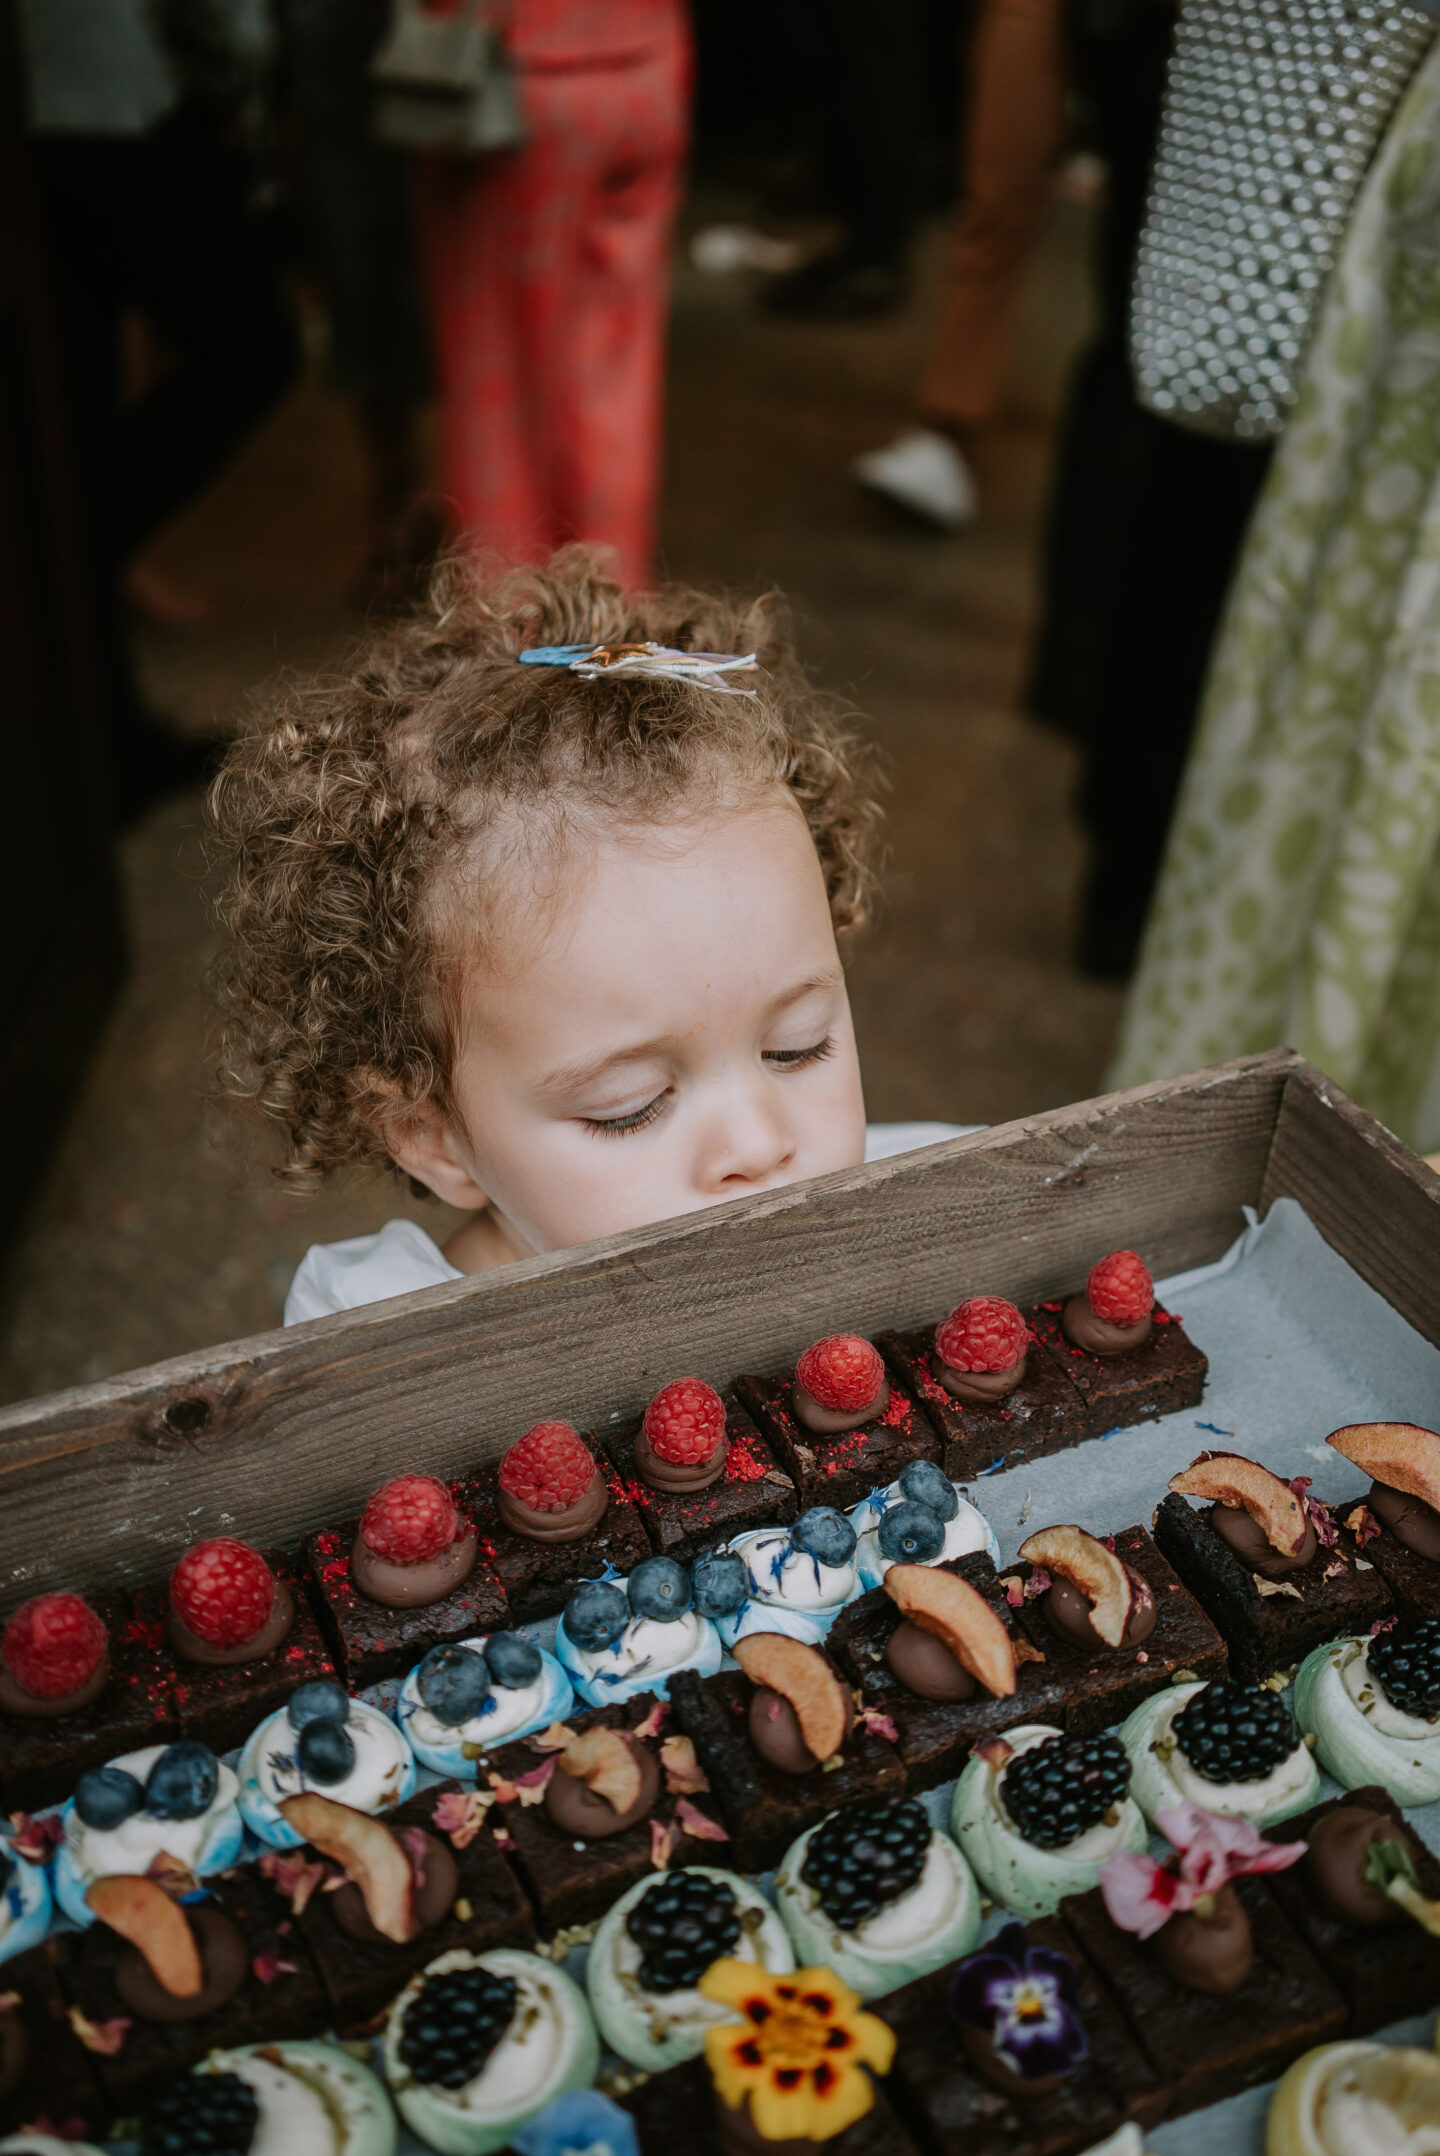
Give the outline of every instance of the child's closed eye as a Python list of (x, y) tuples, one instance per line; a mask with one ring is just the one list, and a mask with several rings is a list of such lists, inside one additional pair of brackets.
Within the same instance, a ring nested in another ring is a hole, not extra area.
[(763, 1060), (782, 1069), (794, 1069), (821, 1062), (833, 1054), (836, 1044), (833, 1035), (827, 1035), (817, 1043), (802, 1048), (781, 1050), (764, 1051)]

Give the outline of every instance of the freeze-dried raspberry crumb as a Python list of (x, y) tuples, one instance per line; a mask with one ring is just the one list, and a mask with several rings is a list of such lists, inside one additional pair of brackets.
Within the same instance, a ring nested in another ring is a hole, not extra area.
[(16, 1683), (35, 1699), (57, 1699), (85, 1684), (94, 1675), (107, 1649), (107, 1631), (101, 1619), (77, 1593), (59, 1591), (44, 1593), (24, 1603), (13, 1613), (0, 1636), (0, 1658)]
[(437, 1478), (413, 1473), (395, 1478), (372, 1495), (361, 1518), (360, 1536), (369, 1549), (382, 1558), (401, 1564), (421, 1563), (439, 1556), (456, 1538), (460, 1526), (455, 1506), (445, 1486)]
[(869, 1342), (857, 1336), (841, 1334), (818, 1341), (802, 1354), (795, 1370), (798, 1383), (823, 1407), (837, 1413), (855, 1413), (875, 1402), (884, 1383), (884, 1366), (879, 1353)]
[(1087, 1283), (1087, 1297), (1096, 1316), (1118, 1326), (1136, 1325), (1151, 1312), (1155, 1298), (1152, 1275), (1142, 1259), (1133, 1250), (1119, 1249), (1101, 1258), (1091, 1269)]
[(966, 1299), (936, 1329), (936, 1350), (942, 1361), (952, 1369), (965, 1372), (1001, 1373), (1013, 1369), (1026, 1355), (1028, 1330), (1019, 1308), (1004, 1298), (982, 1295)]
[(557, 1420), (538, 1423), (507, 1450), (499, 1468), (499, 1487), (519, 1503), (539, 1512), (563, 1513), (583, 1495), (594, 1479), (596, 1461), (573, 1427)]
[(720, 1397), (713, 1388), (697, 1377), (683, 1377), (668, 1384), (653, 1398), (645, 1412), (642, 1428), (657, 1457), (674, 1465), (697, 1465), (709, 1459), (725, 1439), (725, 1409)]
[(180, 1558), (171, 1575), (169, 1590), (172, 1609), (191, 1633), (215, 1648), (230, 1648), (255, 1637), (270, 1616), (276, 1593), (276, 1579), (262, 1555), (236, 1538), (218, 1537), (196, 1544)]

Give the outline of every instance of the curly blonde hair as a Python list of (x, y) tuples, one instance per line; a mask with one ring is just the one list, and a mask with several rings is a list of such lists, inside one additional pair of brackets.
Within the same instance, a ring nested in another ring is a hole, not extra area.
[[(385, 1122), (426, 1098), (444, 1102), (458, 1015), (457, 960), (440, 896), (458, 862), (480, 856), (478, 919), (488, 919), (487, 895), (510, 898), (516, 852), (484, 876), (484, 841), (537, 816), (551, 841), (582, 821), (659, 822), (781, 785), (802, 809), (820, 858), (837, 933), (855, 929), (868, 916), (879, 814), (876, 762), (847, 709), (811, 689), (794, 654), (782, 605), (771, 595), (742, 603), (676, 587), (626, 594), (594, 553), (571, 547), (540, 568), (513, 570), (488, 584), (471, 561), (442, 563), (424, 606), (369, 638), (346, 676), (282, 681), (258, 730), (234, 746), (210, 791), (210, 826), (226, 871), (219, 908), (230, 946), (216, 973), (223, 1018), (222, 1085), (284, 1128), (288, 1151), (276, 1173), (303, 1190), (337, 1167), (386, 1164)], [(676, 682), (631, 676), (591, 680), (516, 663), (527, 646), (642, 641), (759, 656), (754, 697), (727, 696)]]

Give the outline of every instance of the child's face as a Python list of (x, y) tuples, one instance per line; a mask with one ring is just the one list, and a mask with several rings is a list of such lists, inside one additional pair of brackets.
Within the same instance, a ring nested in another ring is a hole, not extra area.
[(782, 794), (746, 811), (656, 831), (602, 834), (581, 843), (559, 871), (565, 901), (519, 939), (502, 968), (476, 965), (465, 984), (449, 1117), (432, 1108), (391, 1145), (399, 1163), (455, 1206), (491, 1205), (537, 1251), (565, 1247), (861, 1162), (865, 1113), (851, 1017), (818, 858), (798, 808)]

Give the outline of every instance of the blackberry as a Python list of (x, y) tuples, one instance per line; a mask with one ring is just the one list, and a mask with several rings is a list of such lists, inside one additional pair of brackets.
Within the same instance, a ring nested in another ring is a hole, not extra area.
[(1001, 1792), (1005, 1809), (1023, 1838), (1041, 1849), (1062, 1847), (1104, 1819), (1112, 1807), (1124, 1801), (1130, 1786), (1130, 1763), (1121, 1743), (1111, 1734), (1069, 1739), (1059, 1733), (1013, 1759), (1003, 1770)]
[(255, 2141), (259, 2120), (259, 2104), (253, 2088), (233, 2072), (187, 2075), (163, 2093), (146, 2116), (139, 2131), (142, 2156), (245, 2156)]
[(480, 2073), (514, 2017), (518, 1993), (516, 1981), (479, 1966), (451, 1970), (428, 1980), (404, 2014), (399, 2045), (400, 2057), (418, 2084), (458, 2089)]
[(910, 1798), (898, 1800), (863, 1800), (831, 1815), (810, 1837), (800, 1877), (814, 1890), (824, 1911), (844, 1930), (852, 1930), (916, 1885), (923, 1871), (931, 1837), (930, 1823), (918, 1801)]
[(1369, 1642), (1367, 1661), (1368, 1672), (1377, 1680), (1387, 1700), (1401, 1712), (1430, 1722), (1440, 1716), (1440, 1618), (1427, 1618), (1404, 1630), (1398, 1628), (1373, 1636)]
[(668, 1992), (692, 1987), (714, 1961), (731, 1953), (740, 1936), (740, 1920), (734, 1892), (723, 1880), (713, 1879), (700, 1871), (683, 1868), (670, 1873), (648, 1889), (626, 1915), (626, 1932), (642, 1952), (639, 1980), (643, 1988), (656, 1992)]
[(1229, 1678), (1210, 1682), (1175, 1717), (1170, 1727), (1177, 1744), (1196, 1772), (1214, 1784), (1260, 1781), (1291, 1754), (1300, 1740), (1289, 1708), (1277, 1692), (1254, 1689)]

